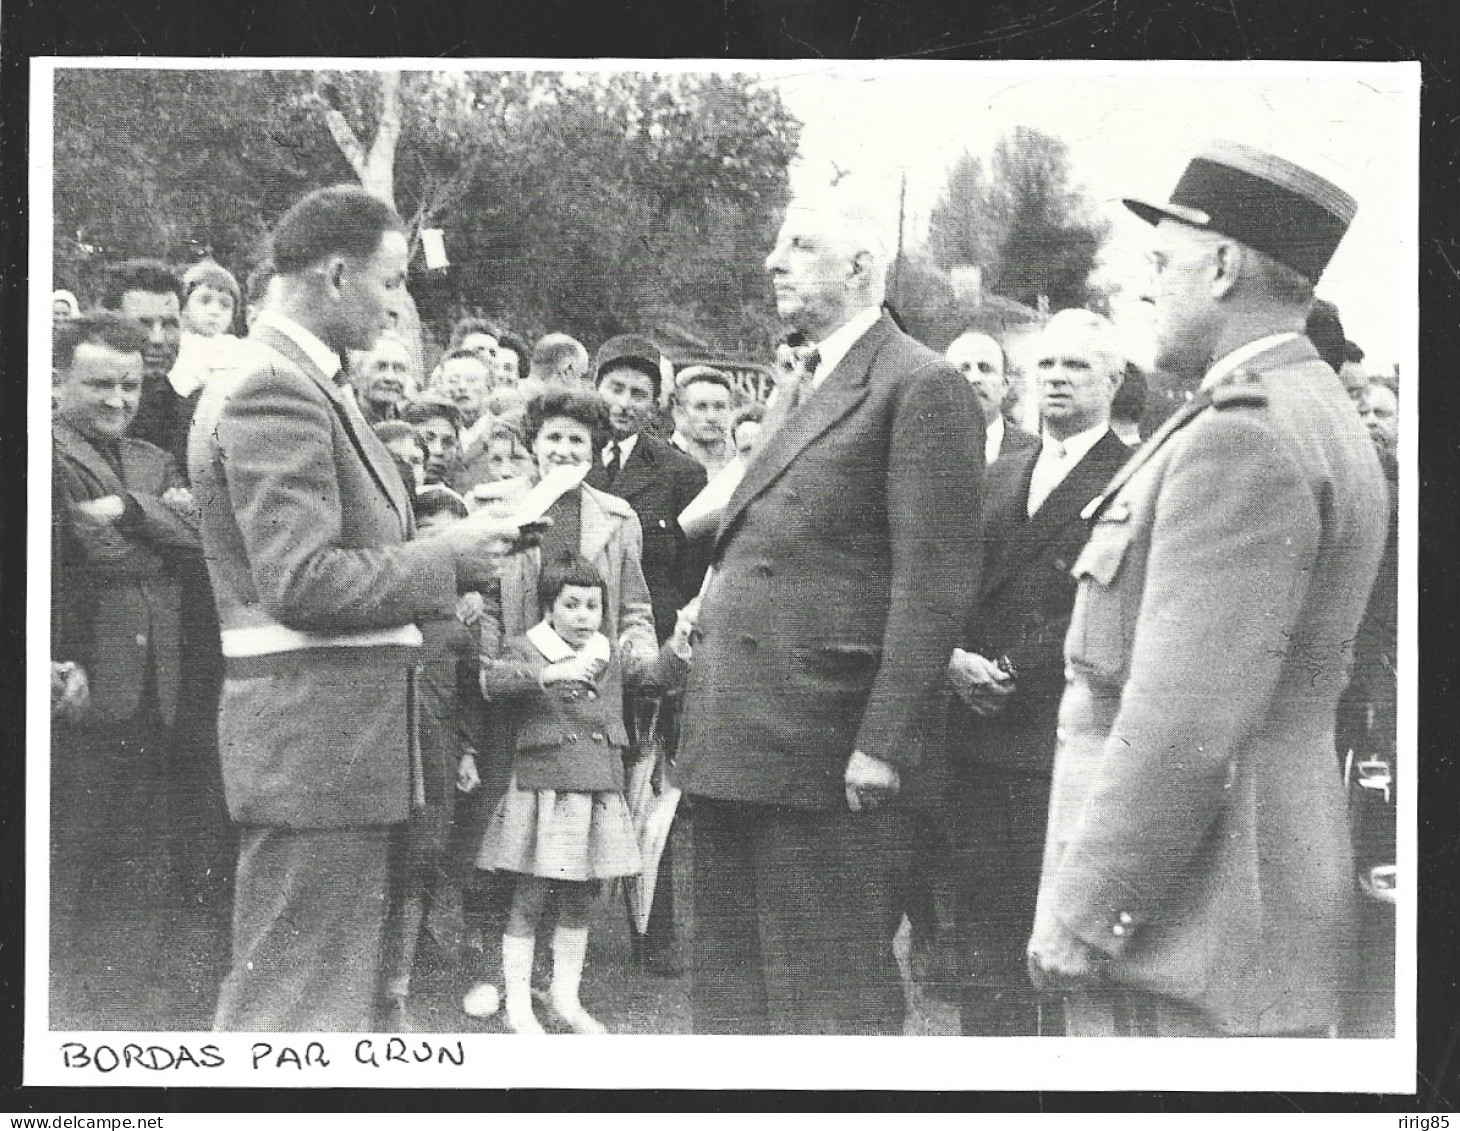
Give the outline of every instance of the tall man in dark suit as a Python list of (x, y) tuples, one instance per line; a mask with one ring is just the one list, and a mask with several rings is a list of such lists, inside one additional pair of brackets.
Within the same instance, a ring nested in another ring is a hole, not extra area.
[(59, 631), (52, 643), (52, 659), (70, 665), (89, 688), (89, 701), (54, 732), (52, 788), (52, 1024), (69, 1029), (163, 1029), (179, 1022), (164, 1002), (168, 995), (157, 958), (167, 945), (168, 912), (175, 904), (167, 790), (179, 690), (179, 598), (176, 574), (181, 562), (198, 556), (197, 512), (172, 458), (153, 444), (127, 436), (144, 386), (145, 331), (130, 318), (104, 311), (59, 323), (54, 342), (53, 521), (57, 524), (52, 599)]
[(613, 337), (599, 349), (594, 366), (596, 387), (609, 405), (613, 436), (588, 476), (589, 484), (628, 500), (638, 515), (644, 532), (642, 563), (661, 644), (674, 630), (677, 612), (698, 592), (703, 578), (708, 547), (688, 540), (678, 525), (678, 515), (707, 486), (707, 472), (694, 458), (643, 430), (647, 416), (659, 398), (661, 382), (661, 353), (649, 339), (633, 334)]
[[(587, 483), (627, 500), (639, 517), (643, 533), (641, 562), (650, 597), (657, 635), (661, 644), (673, 633), (678, 611), (698, 593), (708, 564), (708, 538), (689, 539), (679, 525), (678, 516), (707, 485), (707, 472), (697, 460), (645, 430), (649, 414), (660, 397), (663, 363), (659, 349), (644, 336), (630, 334), (613, 337), (600, 348), (594, 362), (595, 385), (609, 406), (613, 436), (590, 472)], [(665, 974), (679, 974), (679, 962), (674, 953), (673, 841), (661, 859), (655, 898), (647, 931), (636, 943), (640, 957), (651, 970)], [(677, 738), (677, 695), (663, 700), (659, 712), (660, 738), (672, 754)], [(646, 729), (654, 716), (653, 703), (631, 698), (626, 702), (635, 734)]]
[(405, 820), (418, 789), (420, 765), (413, 751), (410, 671), (422, 644), (414, 619), (454, 607), (458, 591), (478, 590), (492, 579), (505, 532), (495, 511), (484, 510), (433, 539), (417, 541), (405, 487), (390, 455), (366, 424), (340, 369), (343, 350), (370, 350), (387, 321), (390, 295), (405, 283), (408, 249), (397, 213), (356, 186), (312, 192), (284, 214), (273, 233), (274, 299), (252, 328), (247, 363), (210, 381), (195, 419), (189, 456), (222, 630), (225, 676), (218, 731), (229, 808), (240, 829), (232, 967), (221, 991), (216, 1023), (221, 1030), (365, 1030), (376, 1002), (381, 934), (387, 907), (387, 849), (393, 826)]
[(101, 306), (136, 320), (146, 333), (143, 355), (144, 366), (142, 394), (129, 434), (171, 452), (181, 465), (185, 461), (188, 424), (196, 402), (177, 395), (168, 378), (180, 352), (183, 291), (181, 280), (165, 263), (149, 259), (135, 259), (118, 264), (108, 273)]
[(1048, 1009), (1041, 1025), (1039, 1003), (1026, 975), (1025, 946), (1033, 921), (1043, 848), (1060, 697), (1064, 688), (1063, 643), (1076, 591), (1069, 570), (1089, 534), (1080, 512), (1117, 472), (1130, 453), (1109, 428), (1110, 407), (1124, 370), (1113, 326), (1103, 317), (1081, 309), (1057, 313), (1040, 333), (1035, 354), (1043, 427), (1042, 445), (1005, 456), (993, 464), (986, 479), (983, 581), (960, 648), (953, 652), (948, 679), (959, 698), (950, 730), (955, 780), (948, 808), (948, 831), (954, 845), (960, 944), (964, 952), (963, 1032), (967, 1035), (1019, 1036), (1057, 1033), (1057, 1020)]
[(970, 563), (977, 562), (983, 419), (968, 383), (940, 358), (897, 330), (881, 308), (886, 249), (875, 222), (832, 191), (793, 201), (767, 263), (781, 317), (815, 344), (802, 379), (787, 395), (797, 402), (755, 456), (723, 514), (715, 546), (715, 573), (703, 603), (679, 750), (679, 782), (693, 798), (696, 927), (691, 996), (695, 1029), (700, 1032), (901, 1033), (905, 1005), (892, 949), (910, 848), (909, 807), (939, 794), (943, 678), (966, 611)]
[(1349, 676), (1352, 645), (1382, 553), (1388, 505), (1380, 465), (1340, 382), (1303, 335), (1314, 287), (1355, 213), (1354, 200), (1332, 183), (1270, 153), (1220, 142), (1191, 160), (1167, 204), (1126, 203), (1155, 227), (1151, 285), (1159, 367), (1200, 388), (1157, 430), (1088, 509), (1092, 534), (1072, 569), (1079, 586), (1066, 642), (1067, 686), (1061, 705), (1047, 841), (1028, 963), (1038, 986), (1064, 993), (1071, 1035), (1183, 1035), (1312, 1036), (1332, 1034), (1353, 968), (1354, 882), (1344, 790), (1333, 756), (1336, 706)]
[[(165, 788), (180, 882), (191, 910), (197, 914), (198, 968), (187, 972), (202, 983), (195, 988), (209, 1013), (212, 991), (226, 964), (233, 845), (224, 802), (217, 747), (216, 718), (222, 678), (218, 623), (208, 575), (201, 556), (179, 562), (175, 571), (181, 602), (181, 638), (179, 708)], [(186, 484), (188, 435), (202, 389), (180, 395), (170, 379), (181, 345), (180, 309), (185, 297), (183, 283), (172, 269), (158, 260), (136, 259), (117, 264), (108, 274), (101, 305), (135, 320), (145, 333), (143, 384), (139, 406), (128, 434), (162, 448), (172, 456)]]

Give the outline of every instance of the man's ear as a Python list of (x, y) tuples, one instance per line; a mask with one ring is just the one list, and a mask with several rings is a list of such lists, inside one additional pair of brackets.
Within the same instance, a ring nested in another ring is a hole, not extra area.
[(868, 251), (858, 251), (852, 259), (852, 276), (870, 274), (873, 264), (873, 258)]
[(324, 275), (328, 286), (332, 292), (337, 293), (341, 288), (343, 279), (348, 270), (348, 266), (343, 257), (336, 256), (329, 259), (325, 264)]
[(1215, 246), (1212, 259), (1213, 265), (1210, 290), (1211, 298), (1218, 299), (1226, 297), (1233, 289), (1241, 275), (1244, 258), (1244, 250), (1238, 243), (1223, 240)]

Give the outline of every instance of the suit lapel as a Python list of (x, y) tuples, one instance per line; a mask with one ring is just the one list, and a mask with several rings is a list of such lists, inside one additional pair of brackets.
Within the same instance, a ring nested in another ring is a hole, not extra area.
[(1038, 448), (1018, 450), (997, 460), (988, 468), (986, 482), (985, 522), (986, 588), (992, 588), (1006, 573), (1013, 546), (1027, 522), (1023, 508)]
[(636, 496), (654, 479), (654, 468), (656, 457), (651, 438), (644, 433), (640, 433), (638, 439), (613, 484), (610, 492), (628, 500)]
[(581, 492), (580, 527), (580, 553), (590, 561), (595, 561), (605, 548), (617, 524), (617, 520), (590, 489)]
[(1107, 431), (1045, 499), (1039, 510), (1022, 522), (1033, 468), (1039, 449), (1032, 449), (1017, 495), (1017, 518), (1010, 528), (1013, 533), (1000, 561), (1000, 568), (990, 580), (989, 590), (995, 589), (1026, 563), (1040, 554), (1048, 543), (1071, 523), (1080, 519), (1080, 511), (1111, 477), (1129, 453), (1114, 434)]
[(289, 336), (264, 325), (251, 336), (282, 354), (319, 386), (329, 399), (356, 451), (397, 513), (404, 533), (408, 538), (413, 528), (412, 513), (400, 475), (387, 451), (365, 424), (357, 406), (351, 406), (343, 389), (321, 371), (301, 348)]
[(722, 539), (748, 505), (780, 476), (799, 454), (856, 408), (867, 397), (871, 366), (886, 337), (894, 328), (885, 314), (853, 346), (819, 389), (788, 415), (780, 428), (775, 431), (764, 449), (755, 456), (725, 509), (717, 537)]

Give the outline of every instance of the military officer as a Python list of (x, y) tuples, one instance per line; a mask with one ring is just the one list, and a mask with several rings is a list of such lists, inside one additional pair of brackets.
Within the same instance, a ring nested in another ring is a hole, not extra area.
[(1093, 533), (1073, 568), (1079, 591), (1065, 646), (1067, 687), (1061, 704), (1048, 833), (1028, 965), (1036, 986), (1064, 994), (1069, 1035), (1330, 1035), (1339, 1017), (1353, 952), (1353, 877), (1342, 784), (1332, 757), (1336, 704), (1349, 676), (1353, 640), (1380, 560), (1388, 503), (1378, 461), (1338, 379), (1302, 334), (1315, 286), (1355, 213), (1354, 200), (1330, 182), (1271, 153), (1219, 142), (1192, 159), (1167, 204), (1125, 203), (1154, 228), (1152, 291), (1161, 367), (1200, 387), (1086, 509)]

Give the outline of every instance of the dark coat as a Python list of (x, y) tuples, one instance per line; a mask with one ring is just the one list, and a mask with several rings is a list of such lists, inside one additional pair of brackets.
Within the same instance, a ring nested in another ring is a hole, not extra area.
[[(623, 751), (629, 746), (623, 716), (624, 677), (615, 646), (608, 667), (591, 688), (576, 684), (543, 687), (540, 680), (548, 661), (526, 635), (508, 640), (500, 658), (482, 660), (481, 689), (494, 709), (504, 710), (512, 738), (513, 770), (518, 787), (529, 790), (620, 791), (624, 789)], [(684, 663), (666, 645), (650, 667), (640, 670), (635, 683), (651, 687), (675, 682), (683, 675)]]
[(641, 564), (650, 595), (657, 636), (661, 644), (674, 630), (677, 612), (698, 593), (708, 561), (709, 539), (689, 540), (678, 525), (678, 515), (707, 486), (706, 470), (694, 459), (654, 436), (641, 431), (633, 450), (611, 486), (607, 486), (607, 472), (597, 457), (587, 479), (588, 484), (626, 500), (638, 515), (643, 535)]
[(1005, 417), (1004, 422), (1005, 426), (1002, 440), (996, 461), (1032, 450), (1037, 455), (1042, 443), (1039, 436), (1026, 430), (1010, 418)]
[(179, 594), (173, 573), (190, 556), (196, 560), (199, 549), (196, 513), (179, 514), (161, 502), (161, 494), (185, 483), (169, 455), (152, 444), (126, 436), (118, 441), (121, 476), (82, 433), (60, 417), (53, 422), (54, 509), (63, 520), (75, 504), (114, 495), (123, 498), (127, 511), (119, 521), (103, 526), (74, 520), (63, 521), (62, 556), (53, 565), (53, 599), (65, 605), (66, 640), (53, 641), (53, 659), (76, 661), (86, 670), (90, 687), (89, 722), (106, 723), (123, 720), (136, 713), (149, 675), (155, 677), (159, 705), (165, 722), (174, 721), (179, 675)]
[(1112, 432), (1106, 432), (1030, 517), (1026, 512), (1032, 473), (1040, 451), (1038, 445), (1002, 457), (989, 467), (985, 483), (984, 565), (981, 589), (960, 647), (993, 660), (1007, 655), (1017, 675), (1015, 692), (997, 716), (976, 716), (955, 699), (951, 737), (959, 745), (960, 762), (999, 767), (1047, 777), (1053, 764), (1057, 716), (1064, 685), (1063, 645), (1077, 588), (1070, 571), (1090, 532), (1079, 512), (1108, 483), (1131, 452)]
[(1374, 448), (1338, 380), (1306, 339), (1296, 338), (1261, 353), (1175, 415), (1132, 458), (1073, 568), (1079, 587), (1066, 644), (1068, 683), (1062, 706), (1035, 932), (1053, 931), (1048, 916), (1110, 957), (1106, 976), (1118, 983), (1186, 1003), (1227, 1035), (1259, 1035), (1320, 1028), (1336, 1022), (1353, 965), (1353, 877), (1344, 788), (1334, 762), (1334, 712), (1349, 675), (1350, 651), (1382, 554), (1389, 501)]
[(885, 314), (851, 349), (817, 392), (791, 415), (754, 459), (725, 510), (717, 537), (715, 571), (701, 614), (677, 757), (679, 783), (689, 792), (715, 798), (815, 808), (846, 807), (843, 770), (856, 749), (898, 768), (906, 798), (927, 798), (939, 790), (946, 666), (961, 632), (970, 589), (977, 584), (983, 419), (967, 380), (932, 352), (898, 331)]

